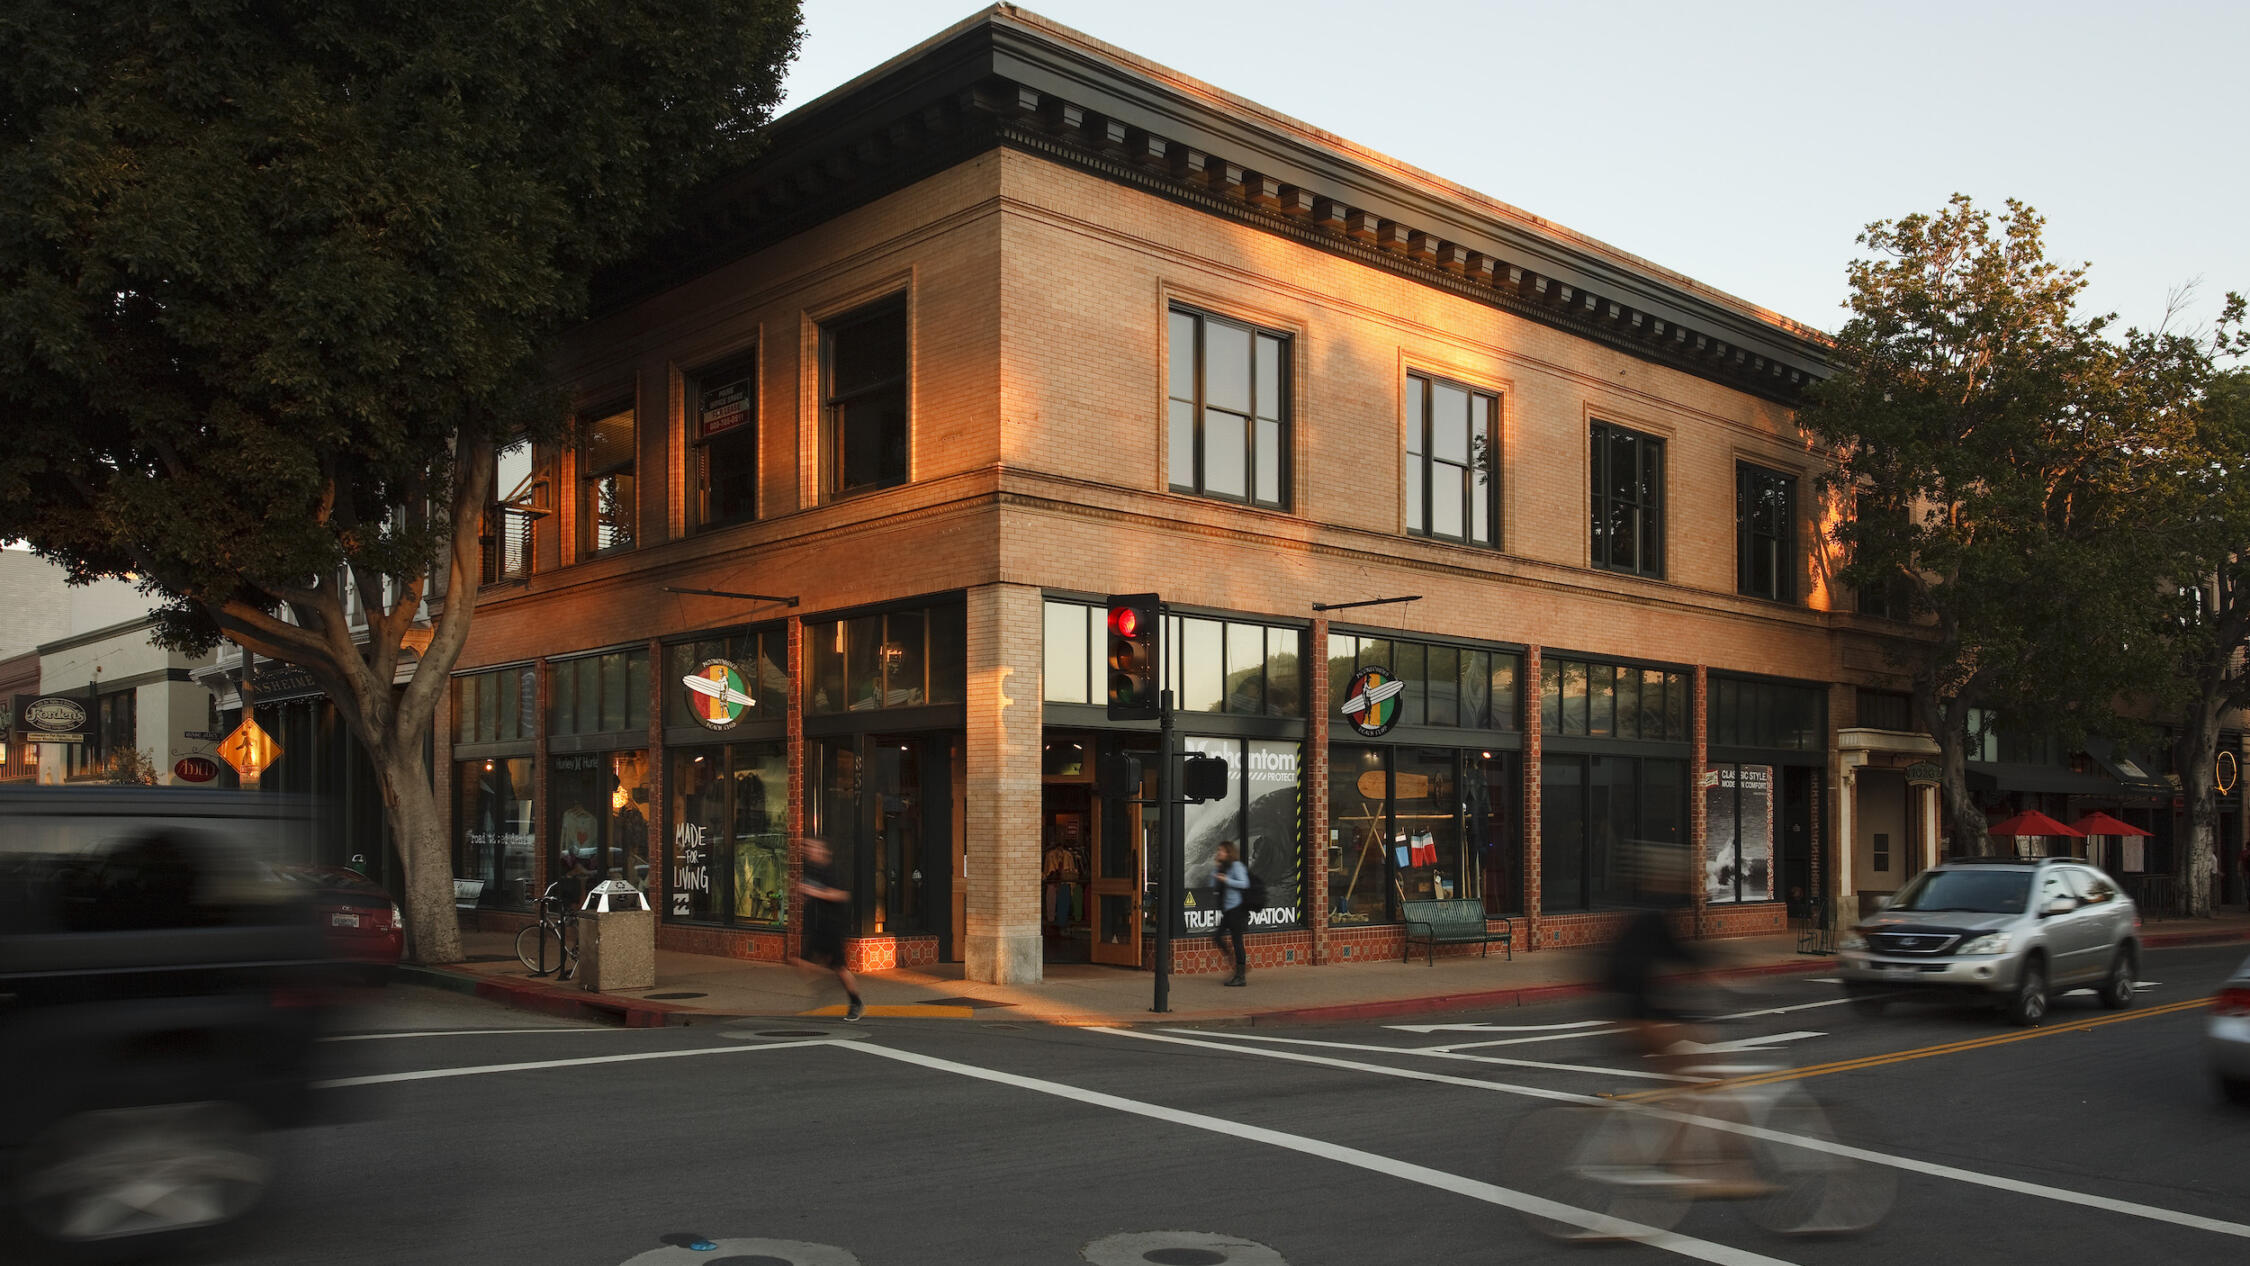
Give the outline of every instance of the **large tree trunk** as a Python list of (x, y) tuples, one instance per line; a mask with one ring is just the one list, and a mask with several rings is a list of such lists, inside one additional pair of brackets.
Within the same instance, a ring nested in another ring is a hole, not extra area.
[(1927, 677), (1916, 682), (1915, 705), (1924, 729), (1938, 743), (1941, 774), (1939, 788), (1952, 856), (1987, 856), (1993, 849), (1984, 814), (1971, 795), (1966, 780), (1966, 707), (1959, 699), (1940, 701)]
[(464, 958), (453, 891), (451, 857), (431, 775), (422, 758), (419, 741), (407, 751), (383, 750), (371, 752), (386, 808), (390, 815), (395, 846), (404, 870), (409, 953), (415, 961), (427, 964), (458, 963)]
[(2217, 798), (2214, 769), (2223, 709), (2221, 700), (2208, 694), (2198, 702), (2190, 725), (2184, 728), (2173, 749), (2189, 811), (2190, 830), (2173, 860), (2180, 914), (2187, 917), (2208, 917), (2213, 913), (2211, 888), (2220, 863), (2217, 854)]

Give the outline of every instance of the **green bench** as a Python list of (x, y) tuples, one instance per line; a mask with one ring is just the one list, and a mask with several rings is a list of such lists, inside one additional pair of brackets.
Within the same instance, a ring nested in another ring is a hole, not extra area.
[(1403, 901), (1402, 912), (1406, 933), (1401, 962), (1410, 961), (1412, 944), (1420, 942), (1427, 946), (1428, 961), (1434, 966), (1434, 948), (1439, 945), (1478, 943), (1483, 946), (1482, 955), (1488, 956), (1490, 943), (1500, 943), (1508, 947), (1508, 956), (1512, 961), (1512, 922), (1503, 918), (1497, 931), (1489, 926), (1481, 899)]

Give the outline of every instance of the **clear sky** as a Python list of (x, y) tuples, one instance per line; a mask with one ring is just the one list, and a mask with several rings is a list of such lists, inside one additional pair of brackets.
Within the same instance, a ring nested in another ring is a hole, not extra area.
[[(2016, 196), (2047, 217), (2049, 258), (2094, 266), (2084, 308), (2147, 326), (2162, 320), (2168, 292), (2199, 281), (2187, 324), (2208, 323), (2226, 290), (2250, 291), (2250, 178), (2241, 84), (2250, 68), (2250, 2), (1913, 0), (1523, 3), (1428, 0), (1043, 0), (1024, 8), (1822, 329), (1838, 327), (1855, 236), (1868, 221), (1937, 209), (1957, 190), (1995, 209)], [(806, 0), (805, 44), (787, 85), (789, 103), (807, 101), (977, 11), (970, 0)]]

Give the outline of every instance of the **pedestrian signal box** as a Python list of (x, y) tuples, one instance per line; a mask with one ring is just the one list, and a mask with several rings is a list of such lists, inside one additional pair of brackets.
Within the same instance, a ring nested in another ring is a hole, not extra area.
[(1228, 794), (1228, 765), (1226, 759), (1198, 754), (1188, 754), (1182, 762), (1182, 798), (1192, 803), (1225, 799)]

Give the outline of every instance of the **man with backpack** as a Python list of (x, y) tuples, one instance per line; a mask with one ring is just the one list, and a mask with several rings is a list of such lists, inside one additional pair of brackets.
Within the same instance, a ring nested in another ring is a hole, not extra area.
[(1251, 898), (1254, 880), (1240, 856), (1236, 841), (1228, 840), (1220, 844), (1217, 851), (1214, 877), (1219, 896), (1220, 921), (1212, 939), (1224, 957), (1230, 954), (1233, 962), (1233, 976), (1222, 983), (1228, 986), (1246, 986), (1247, 959), (1244, 947), (1244, 934), (1251, 909)]

